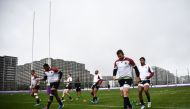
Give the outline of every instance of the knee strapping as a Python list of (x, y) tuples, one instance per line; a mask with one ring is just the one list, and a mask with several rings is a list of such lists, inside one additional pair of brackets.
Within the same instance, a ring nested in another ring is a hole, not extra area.
[(38, 93), (34, 93), (35, 98), (38, 99), (39, 98)]

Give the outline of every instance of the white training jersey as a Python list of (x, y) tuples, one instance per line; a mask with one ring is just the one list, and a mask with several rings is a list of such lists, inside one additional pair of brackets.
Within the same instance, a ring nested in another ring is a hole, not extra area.
[(72, 77), (68, 77), (66, 81), (67, 82), (69, 83), (72, 82)]
[(96, 83), (101, 79), (102, 79), (102, 76), (99, 74), (95, 74), (94, 77), (93, 82)]
[(131, 59), (126, 57), (122, 60), (119, 60), (119, 59), (115, 61), (114, 68), (115, 69), (117, 69), (117, 76), (118, 78), (127, 77), (132, 77), (132, 74), (133, 68), (135, 65), (134, 61)]
[(140, 73), (140, 76), (141, 80), (147, 80), (146, 77), (149, 76), (150, 76), (150, 75), (153, 71), (153, 69), (148, 65), (142, 65), (144, 66), (139, 66), (138, 69)]
[(31, 86), (33, 87), (40, 84), (38, 83), (40, 82), (38, 82), (36, 77), (32, 75), (31, 78)]
[(48, 85), (50, 83), (57, 82), (59, 79), (59, 73), (57, 73), (52, 70), (48, 71), (46, 71), (45, 74), (47, 77)]
[(72, 81), (72, 77), (68, 77), (66, 81), (67, 83), (67, 87)]

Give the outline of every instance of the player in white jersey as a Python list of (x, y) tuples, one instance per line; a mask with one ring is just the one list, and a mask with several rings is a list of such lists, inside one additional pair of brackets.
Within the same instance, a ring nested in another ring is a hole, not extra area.
[(142, 107), (141, 105), (141, 109), (144, 109), (145, 108), (145, 104), (144, 103), (142, 94), (143, 92), (144, 91), (148, 100), (148, 108), (152, 107), (151, 106), (150, 96), (149, 91), (150, 79), (154, 74), (153, 70), (152, 70), (151, 66), (150, 66), (146, 64), (145, 63), (145, 59), (146, 58), (142, 57), (140, 59), (140, 64), (142, 64), (138, 67), (140, 74), (140, 78), (141, 80), (138, 85), (139, 95), (139, 99), (141, 103)]
[(44, 109), (49, 109), (51, 104), (53, 101), (53, 96), (55, 96), (57, 101), (59, 104), (58, 109), (62, 109), (64, 105), (63, 104), (60, 99), (58, 95), (57, 89), (58, 89), (60, 81), (62, 77), (62, 72), (58, 70), (58, 69), (54, 67), (55, 68), (49, 68), (51, 67), (47, 64), (44, 64), (43, 67), (45, 71), (44, 74), (44, 78), (40, 80), (48, 80), (48, 81), (50, 85), (51, 90), (49, 96), (48, 104), (47, 105)]
[(93, 82), (91, 93), (91, 94), (93, 98), (91, 102), (94, 103), (98, 103), (99, 98), (97, 97), (97, 93), (99, 88), (102, 83), (103, 79), (102, 81), (102, 76), (100, 75), (98, 70), (96, 70), (95, 73), (94, 77)]
[(71, 98), (70, 92), (72, 89), (72, 79), (71, 74), (68, 74), (67, 76), (67, 80), (64, 82), (66, 82), (66, 86), (64, 90), (63, 89), (62, 101), (66, 101), (65, 100), (64, 98), (66, 94), (69, 98), (71, 102), (72, 100), (73, 102), (72, 96)]
[(41, 105), (40, 104), (40, 99), (38, 95), (38, 91), (40, 87), (39, 86), (40, 82), (39, 84), (38, 78), (39, 79), (34, 69), (33, 71), (32, 69), (31, 74), (31, 86), (30, 84), (31, 94), (30, 94), (34, 99), (35, 97), (36, 102), (35, 106)]
[[(134, 67), (136, 75), (136, 76), (138, 80), (139, 81), (140, 81), (139, 76), (139, 71), (133, 60), (129, 58), (124, 56), (124, 54), (122, 50), (118, 50), (117, 53), (116, 53), (119, 59), (115, 61), (114, 66), (113, 74), (113, 78), (114, 80), (118, 79), (118, 81), (120, 85), (120, 90), (123, 97), (124, 107), (124, 109), (132, 109), (132, 106), (130, 102), (128, 94), (130, 86), (131, 86), (132, 82), (132, 72)], [(117, 77), (116, 76), (117, 74)]]

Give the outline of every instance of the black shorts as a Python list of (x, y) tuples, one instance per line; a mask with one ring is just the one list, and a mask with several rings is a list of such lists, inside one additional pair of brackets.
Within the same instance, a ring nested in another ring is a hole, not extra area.
[(99, 86), (95, 84), (96, 85), (92, 85), (92, 89), (96, 89), (95, 88), (98, 90), (100, 86)]
[(76, 92), (81, 92), (81, 88), (79, 86), (77, 89), (76, 87)]
[(39, 90), (40, 86), (38, 85), (37, 84), (34, 88), (34, 89)]
[(124, 84), (125, 84), (129, 85), (130, 87), (132, 83), (132, 79), (121, 79), (118, 81), (121, 88), (122, 86), (123, 88)]
[(59, 82), (52, 82), (54, 83), (50, 83), (50, 88), (53, 88), (58, 89), (59, 86)]
[(150, 85), (150, 80), (141, 80), (138, 85), (139, 86)]
[(72, 84), (70, 82), (68, 85), (67, 84), (65, 88), (70, 90), (71, 88), (72, 90)]

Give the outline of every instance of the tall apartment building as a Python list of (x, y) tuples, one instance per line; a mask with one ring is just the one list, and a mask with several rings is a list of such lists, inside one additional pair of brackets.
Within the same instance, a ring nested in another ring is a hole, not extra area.
[(159, 85), (174, 84), (175, 82), (175, 78), (177, 77), (173, 76), (175, 75), (171, 73), (167, 70), (159, 67), (153, 66), (152, 65), (152, 69), (153, 69), (155, 73), (151, 80), (151, 84), (152, 83), (155, 85)]
[[(62, 83), (66, 80), (68, 74), (72, 74), (71, 75), (73, 79), (73, 82), (75, 82), (77, 78), (79, 78), (81, 82), (85, 83), (90, 82), (92, 81), (93, 75), (90, 74), (90, 71), (86, 70), (85, 68), (85, 64), (79, 63), (72, 61), (65, 61), (61, 59), (52, 59), (51, 57), (51, 65), (52, 67), (56, 67), (62, 71), (63, 72), (63, 76), (61, 82)], [(17, 84), (19, 89), (27, 89), (30, 84), (30, 79), (31, 63), (30, 63), (23, 65), (19, 65), (17, 68)], [(48, 58), (46, 58), (39, 61), (34, 61), (33, 64), (33, 68), (37, 73), (40, 77), (43, 77), (43, 72), (44, 72), (43, 68), (43, 64), (46, 63), (48, 63)], [(44, 86), (45, 88), (45, 85), (42, 81), (41, 85), (42, 87)], [(63, 83), (62, 85), (61, 83), (60, 87), (63, 87)], [(85, 87), (85, 84), (84, 85)]]
[(18, 60), (17, 57), (7, 56), (0, 56), (0, 90), (15, 90), (16, 88), (16, 68)]

